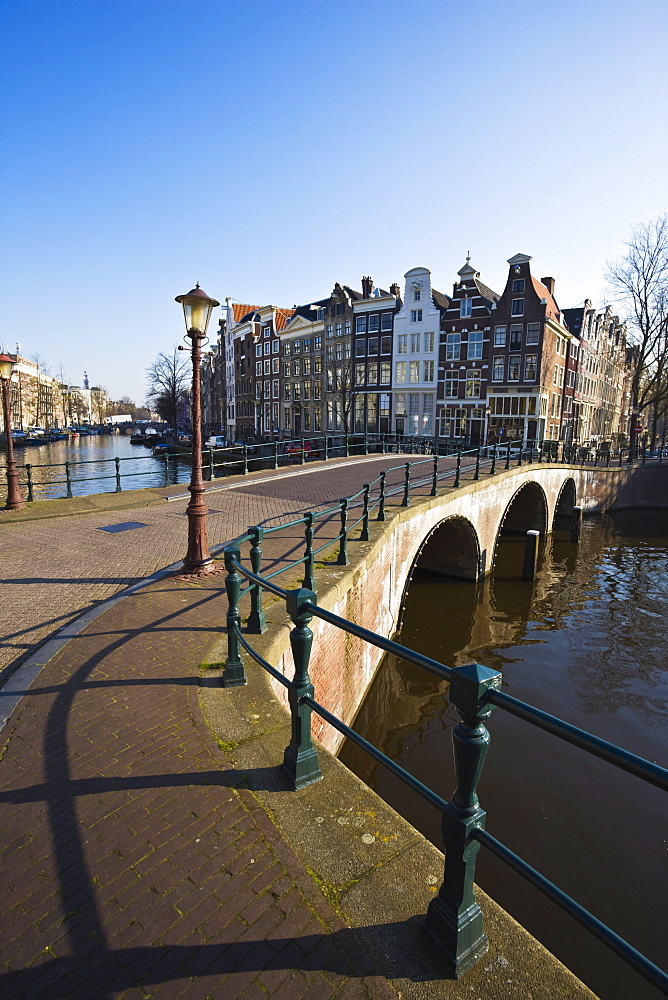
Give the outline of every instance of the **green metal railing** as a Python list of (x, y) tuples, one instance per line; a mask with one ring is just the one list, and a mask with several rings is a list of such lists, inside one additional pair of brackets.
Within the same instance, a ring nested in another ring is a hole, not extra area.
[[(480, 806), (477, 790), (490, 738), (485, 722), (496, 707), (536, 727), (663, 790), (668, 790), (668, 771), (501, 691), (502, 674), (477, 663), (451, 668), (318, 606), (313, 572), (315, 555), (338, 544), (337, 563), (347, 564), (350, 533), (359, 529), (359, 540), (368, 540), (371, 511), (383, 522), (388, 502), (408, 507), (413, 492), (435, 496), (440, 482), (451, 477), (455, 489), (467, 473), (475, 480), (486, 463), (493, 475), (499, 458), (496, 447), (484, 458), (479, 449), (458, 454), (454, 466), (440, 471), (440, 455), (383, 471), (376, 481), (325, 511), (307, 514), (284, 525), (266, 529), (254, 526), (224, 549), (228, 606), (226, 625), (227, 653), (222, 686), (233, 687), (246, 684), (243, 650), (287, 691), (291, 721), (291, 736), (280, 767), (291, 789), (301, 789), (323, 778), (310, 732), (313, 712), (441, 812), (443, 844), (447, 862), (439, 892), (430, 903), (420, 932), (443, 958), (450, 974), (458, 977), (487, 950), (482, 914), (474, 895), (475, 862), (479, 848), (483, 846), (578, 921), (648, 981), (667, 991), (668, 975), (566, 893), (485, 830), (486, 813)], [(308, 628), (313, 617), (449, 681), (449, 698), (461, 719), (453, 731), (456, 789), (448, 802), (354, 731), (319, 702), (308, 672), (314, 633)], [(289, 680), (254, 649), (248, 636), (265, 632), (267, 625), (262, 610), (262, 594), (266, 591), (284, 601), (293, 626), (290, 635), (295, 674)], [(304, 524), (304, 556), (288, 560), (273, 572), (262, 574), (260, 539), (274, 532)], [(299, 566), (304, 566), (302, 587), (285, 591), (275, 581), (276, 577)], [(340, 530), (322, 544), (314, 544), (318, 526), (337, 522)], [(248, 594), (252, 607), (245, 630), (241, 628), (240, 600)], [(242, 560), (242, 545), (249, 544), (250, 569)], [(517, 464), (537, 458), (533, 454), (517, 456)], [(396, 481), (388, 485), (386, 478), (394, 472)], [(430, 474), (419, 467), (432, 463)]]

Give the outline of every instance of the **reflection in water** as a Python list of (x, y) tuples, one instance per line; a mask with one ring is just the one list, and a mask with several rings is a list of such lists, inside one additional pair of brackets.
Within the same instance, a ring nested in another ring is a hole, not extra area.
[[(651, 760), (665, 764), (665, 714), (668, 686), (665, 621), (668, 603), (668, 518), (664, 512), (624, 512), (585, 522), (579, 547), (555, 534), (544, 544), (537, 580), (488, 579), (478, 586), (422, 574), (411, 582), (400, 642), (452, 666), (475, 660), (502, 672), (505, 691)], [(665, 949), (659, 914), (665, 871), (661, 832), (665, 823), (665, 797), (656, 790), (496, 709), (490, 719), (491, 745), (480, 787), (481, 804), (487, 811), (487, 829), (660, 965)], [(447, 799), (454, 786), (450, 731), (458, 718), (447, 700), (447, 685), (390, 655), (381, 666), (356, 721), (354, 728)], [(477, 881), (606, 1000), (654, 1000), (659, 995), (587, 933), (482, 850), (479, 855)], [(439, 814), (353, 746), (345, 744), (340, 758), (440, 847)], [(510, 541), (503, 574), (521, 557), (518, 544)]]

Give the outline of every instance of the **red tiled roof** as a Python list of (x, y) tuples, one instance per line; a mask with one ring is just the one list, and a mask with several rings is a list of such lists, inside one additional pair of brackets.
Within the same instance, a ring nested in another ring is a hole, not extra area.
[(531, 274), (533, 287), (540, 299), (546, 299), (547, 304), (546, 309), (546, 314), (558, 320), (560, 314), (560, 310), (553, 297), (545, 285)]
[(234, 320), (235, 324), (240, 322), (248, 313), (253, 311), (258, 307), (248, 304), (243, 304), (234, 302), (232, 305)]
[(278, 333), (285, 329), (287, 324), (294, 314), (294, 310), (281, 309), (277, 308), (276, 310), (275, 329), (276, 333)]

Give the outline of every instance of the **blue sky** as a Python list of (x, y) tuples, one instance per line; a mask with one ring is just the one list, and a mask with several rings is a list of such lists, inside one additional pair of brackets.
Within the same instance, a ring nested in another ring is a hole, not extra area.
[(619, 255), (632, 224), (654, 218), (666, 209), (666, 64), (668, 5), (650, 0), (580, 0), (459, 3), (425, 0), (0, 0), (1, 203), (0, 340), (11, 349), (18, 339), (26, 356), (40, 355), (53, 373), (80, 384), (83, 369), (116, 398), (126, 394), (143, 402), (146, 367), (158, 351), (169, 348), (183, 336), (182, 313), (173, 298), (198, 282), (215, 298), (288, 306), (324, 296), (336, 281), (358, 287), (364, 273), (385, 287), (419, 264), (432, 269), (434, 286), (448, 293), (468, 250), (484, 281), (501, 291), (507, 272), (506, 259), (519, 251), (532, 254), (537, 275), (553, 275), (561, 308), (604, 296), (604, 259)]

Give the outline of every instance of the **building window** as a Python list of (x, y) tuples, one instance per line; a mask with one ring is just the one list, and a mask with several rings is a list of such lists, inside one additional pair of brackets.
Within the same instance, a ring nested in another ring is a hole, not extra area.
[(326, 361), (329, 362), (333, 361), (333, 346), (331, 345), (327, 345), (326, 348)]
[(423, 382), (434, 382), (434, 361), (423, 361)]
[(314, 399), (319, 400), (322, 398), (322, 381), (318, 379), (314, 383)]
[(446, 373), (445, 380), (445, 397), (450, 398), (457, 398), (458, 394), (459, 380), (458, 373)]
[(400, 334), (397, 338), (397, 354), (407, 354), (407, 334)]
[(335, 361), (342, 361), (343, 351), (343, 345), (341, 341), (340, 341), (335, 344)]
[(518, 294), (523, 293), (525, 285), (524, 279), (514, 279), (512, 285), (512, 294)]
[(271, 374), (271, 360), (269, 359), (265, 359), (264, 362), (264, 374), (267, 375)]
[(465, 298), (460, 301), (460, 318), (466, 318), (471, 317), (472, 313), (472, 298)]
[(459, 360), (460, 356), (460, 349), (461, 335), (458, 333), (451, 333), (446, 335), (446, 360)]
[(518, 299), (513, 299), (511, 307), (511, 315), (516, 316), (520, 316), (524, 314), (524, 301), (523, 297)]
[(362, 362), (355, 365), (355, 385), (363, 385), (365, 382), (365, 366)]
[(311, 399), (311, 385), (310, 381), (305, 381), (303, 384), (303, 397), (306, 401)]
[(378, 314), (373, 314), (368, 317), (368, 333), (378, 333), (380, 328), (380, 318)]
[(483, 354), (483, 331), (472, 331), (468, 334), (467, 357), (470, 360), (474, 360), (481, 359)]
[(510, 333), (509, 344), (510, 350), (516, 351), (521, 350), (522, 344), (523, 324), (512, 324), (510, 328)]
[(396, 374), (396, 383), (406, 383), (406, 374), (407, 366), (406, 362), (397, 362), (395, 370)]
[(327, 339), (331, 339), (333, 336), (333, 328), (332, 324), (327, 324), (325, 328), (326, 335)]
[(518, 381), (520, 376), (520, 355), (511, 355), (509, 359), (508, 381)]
[(322, 355), (316, 355), (313, 360), (313, 371), (317, 374), (322, 372)]
[(383, 313), (381, 320), (381, 332), (392, 331), (392, 313)]
[(343, 313), (344, 308), (343, 303), (339, 302), (336, 305), (335, 309), (336, 315), (342, 315)]
[(366, 333), (366, 316), (357, 316), (356, 319), (356, 334), (362, 334)]
[(389, 385), (391, 382), (391, 366), (389, 362), (382, 362), (380, 365), (380, 383), (384, 385)]
[(346, 321), (344, 325), (344, 330), (345, 336), (350, 336), (351, 332), (351, 323), (350, 321)]
[(262, 344), (258, 342), (255, 346), (255, 356), (258, 357), (262, 356)]
[(311, 371), (311, 357), (303, 357), (303, 375), (310, 375)]
[(318, 308), (316, 312), (316, 316), (317, 320), (323, 320), (324, 318), (325, 310), (322, 308)]
[(335, 331), (336, 337), (338, 337), (342, 336), (342, 324), (339, 322), (336, 323)]
[(285, 341), (283, 347), (283, 354), (287, 356), (291, 355), (291, 344), (289, 341)]
[(368, 346), (367, 355), (374, 355), (378, 353), (378, 337), (368, 337)]
[(269, 400), (271, 393), (271, 381), (265, 381), (263, 385), (264, 385), (264, 398)]
[(384, 355), (387, 354), (391, 354), (392, 346), (392, 338), (389, 336), (382, 336), (380, 339), (381, 350), (380, 353)]
[(366, 355), (366, 338), (361, 338), (356, 340), (355, 347), (355, 357), (361, 357)]
[(304, 338), (303, 343), (303, 348), (304, 352), (309, 352), (311, 348), (311, 339), (309, 338)]
[(264, 355), (267, 355), (271, 353), (271, 345), (269, 342), (265, 342), (263, 346), (264, 350)]
[(419, 362), (415, 361), (411, 361), (409, 364), (409, 378), (411, 383), (415, 383), (419, 382)]
[(261, 376), (262, 374), (262, 363), (261, 361), (257, 361), (255, 367), (255, 372), (256, 376)]
[(293, 363), (293, 374), (296, 376), (300, 376), (302, 371), (301, 364), (301, 359), (295, 359)]
[(411, 310), (411, 322), (415, 323), (418, 322), (422, 322), (422, 309)]
[(351, 343), (349, 340), (345, 340), (343, 345), (344, 351), (344, 359), (349, 359), (351, 356)]
[(496, 326), (494, 332), (494, 347), (503, 347), (506, 343), (506, 338), (507, 328), (504, 324), (503, 326)]
[(414, 288), (413, 293), (413, 297), (414, 301), (420, 301), (421, 299), (421, 289), (417, 288)]
[(505, 375), (505, 359), (502, 357), (494, 357), (493, 361), (492, 380), (496, 382), (503, 382)]
[(279, 380), (275, 378), (272, 382), (272, 394), (273, 398), (278, 398), (279, 394)]
[(378, 383), (378, 365), (375, 361), (374, 363), (368, 363), (368, 375), (367, 380), (368, 384), (375, 385)]
[(395, 397), (395, 415), (405, 415), (406, 411), (405, 394), (403, 393), (398, 393)]
[(263, 328), (263, 334), (264, 338), (269, 338), (271, 334), (271, 327), (267, 326)]
[(525, 357), (524, 381), (535, 381), (536, 377), (537, 354), (527, 354)]
[(526, 331), (526, 345), (536, 345), (539, 343), (540, 323), (528, 323)]
[(296, 382), (293, 386), (293, 396), (294, 400), (301, 400), (301, 384)]
[(434, 349), (434, 336), (433, 332), (428, 332), (423, 335), (423, 353), (432, 353)]
[(279, 374), (280, 368), (280, 362), (278, 357), (272, 359), (272, 374)]
[(481, 375), (480, 371), (474, 370), (469, 370), (466, 374), (466, 383), (465, 394), (466, 398), (480, 398), (481, 380)]

